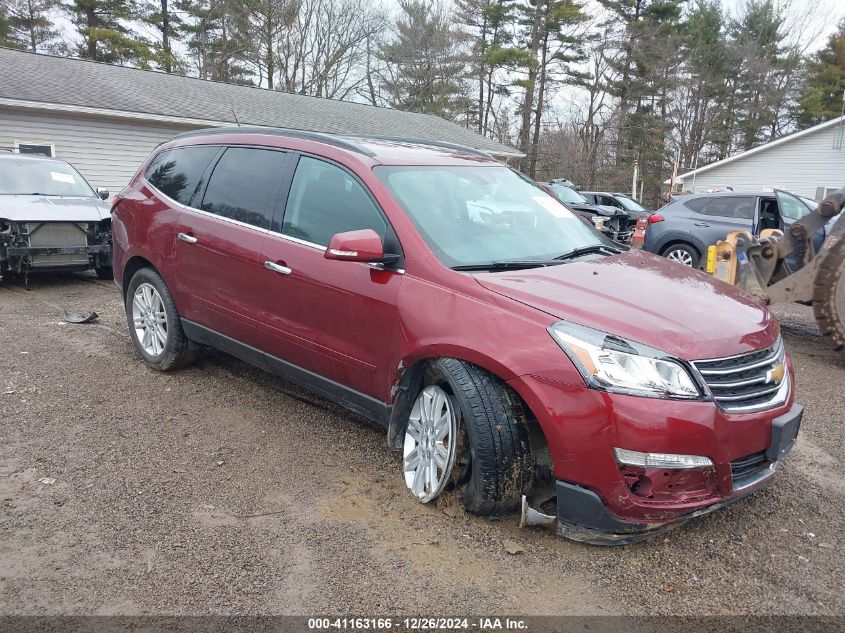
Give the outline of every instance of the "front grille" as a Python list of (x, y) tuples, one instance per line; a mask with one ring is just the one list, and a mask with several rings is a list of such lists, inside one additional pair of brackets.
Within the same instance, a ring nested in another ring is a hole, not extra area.
[(731, 468), (732, 482), (734, 491), (738, 491), (760, 482), (765, 479), (773, 473), (773, 463), (767, 459), (765, 451), (761, 451), (731, 461)]
[(755, 411), (774, 407), (784, 403), (788, 394), (788, 377), (785, 364), (785, 352), (781, 339), (772, 347), (736, 356), (718, 359), (694, 361), (694, 365), (706, 383), (715, 401), (726, 411), (743, 412)]
[[(25, 226), (29, 236), (29, 247), (65, 248), (70, 247), (84, 247), (88, 245), (88, 237), (85, 223), (55, 222), (34, 223), (30, 222)], [(32, 268), (43, 267), (52, 267), (86, 265), (88, 261), (88, 253), (38, 255), (32, 255)]]

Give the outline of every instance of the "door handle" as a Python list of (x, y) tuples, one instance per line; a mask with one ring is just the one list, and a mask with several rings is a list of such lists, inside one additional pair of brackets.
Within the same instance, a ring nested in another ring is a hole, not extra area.
[(270, 261), (264, 261), (264, 267), (269, 270), (285, 275), (289, 275), (292, 273), (292, 269), (283, 265)]
[(707, 227), (711, 226), (707, 223), (699, 222), (693, 222), (694, 226), (701, 227)]
[(194, 244), (198, 242), (197, 238), (187, 234), (181, 232), (177, 234), (178, 239), (189, 244)]

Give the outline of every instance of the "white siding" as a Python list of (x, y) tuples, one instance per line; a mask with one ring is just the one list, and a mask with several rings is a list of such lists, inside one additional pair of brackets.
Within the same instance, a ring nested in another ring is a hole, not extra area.
[(845, 186), (845, 148), (834, 149), (835, 140), (841, 132), (838, 125), (834, 125), (766, 149), (686, 178), (684, 182), (684, 190), (701, 192), (713, 187), (731, 187), (736, 191), (753, 191), (782, 189), (815, 199), (817, 187), (837, 188)]
[(87, 117), (74, 114), (63, 114), (0, 108), (0, 148), (11, 148), (17, 142), (54, 144), (55, 156), (73, 164), (94, 187), (105, 187), (114, 195), (128, 182), (142, 162), (157, 145), (190, 128), (186, 126), (171, 126), (159, 123), (146, 123), (142, 121)]

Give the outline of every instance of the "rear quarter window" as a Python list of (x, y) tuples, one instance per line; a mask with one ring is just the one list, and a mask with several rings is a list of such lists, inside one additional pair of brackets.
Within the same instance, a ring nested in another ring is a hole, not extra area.
[(699, 212), (705, 215), (717, 216), (729, 218), (753, 220), (754, 214), (754, 205), (755, 199), (752, 197), (739, 196), (735, 197), (731, 196), (729, 197), (715, 197), (710, 199), (708, 204)]
[(164, 150), (153, 159), (145, 173), (146, 180), (155, 188), (172, 199), (184, 205), (188, 205), (211, 161), (219, 151), (219, 147), (213, 146), (196, 146)]
[(702, 212), (702, 211), (709, 201), (711, 199), (704, 197), (695, 198), (684, 201), (683, 205), (696, 212)]

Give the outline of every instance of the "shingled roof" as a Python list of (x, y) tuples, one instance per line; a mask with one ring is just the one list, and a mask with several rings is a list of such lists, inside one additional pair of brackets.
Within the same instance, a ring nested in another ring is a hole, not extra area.
[(58, 57), (0, 48), (0, 105), (37, 104), (83, 109), (96, 109), (101, 115), (146, 115), (159, 120), (163, 117), (206, 125), (242, 123), (348, 135), (383, 135), (408, 137), (462, 144), (499, 156), (522, 156), (518, 151), (439, 117), (356, 103), (308, 96), (111, 65), (72, 58)]

